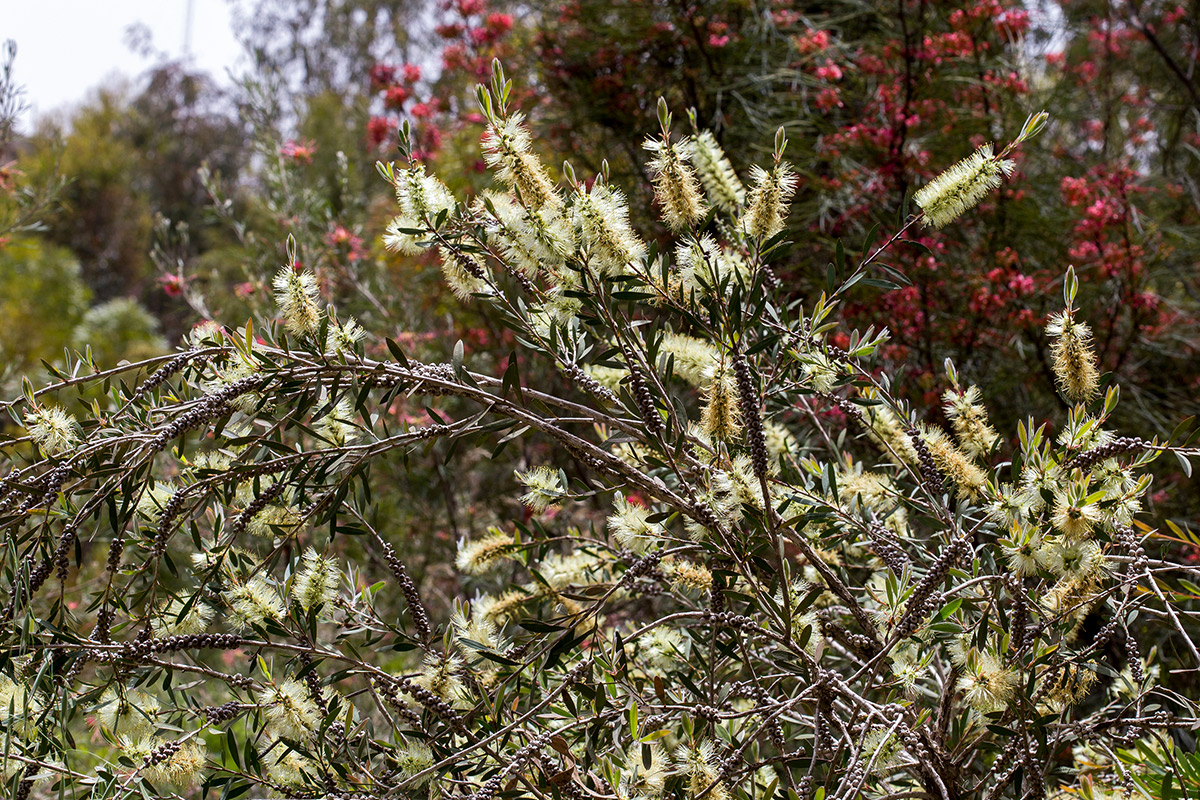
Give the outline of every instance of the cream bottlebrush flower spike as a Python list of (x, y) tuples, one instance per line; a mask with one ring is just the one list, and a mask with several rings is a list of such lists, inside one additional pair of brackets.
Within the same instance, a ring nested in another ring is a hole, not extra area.
[(590, 262), (601, 275), (623, 275), (631, 262), (641, 261), (646, 251), (645, 246), (633, 231), (629, 219), (629, 208), (624, 196), (619, 190), (597, 181), (589, 191), (585, 191), (581, 183), (571, 209), (573, 219), (581, 234), (581, 241), (585, 246)]
[(642, 146), (654, 155), (648, 165), (654, 177), (655, 197), (662, 209), (663, 220), (674, 231), (685, 230), (703, 218), (707, 208), (701, 197), (699, 183), (695, 171), (684, 159), (685, 153), (682, 143), (670, 143), (664, 140), (648, 138)]
[(322, 556), (311, 546), (302, 556), (300, 569), (294, 578), (291, 589), (292, 598), (306, 611), (329, 602), (336, 596), (340, 581), (337, 559)]
[(1060, 392), (1065, 399), (1072, 403), (1087, 402), (1094, 397), (1099, 387), (1099, 374), (1096, 355), (1091, 345), (1091, 332), (1088, 325), (1075, 319), (1073, 304), (1078, 285), (1073, 266), (1069, 266), (1064, 284), (1066, 307), (1063, 312), (1052, 315), (1047, 323), (1046, 330), (1051, 339), (1052, 369)]
[(311, 698), (308, 688), (303, 682), (292, 679), (288, 679), (279, 684), (272, 683), (259, 692), (257, 699), (268, 725), (274, 732), (286, 737), (301, 741), (315, 734), (320, 721), (320, 710)]
[(476, 90), (479, 107), (488, 123), (481, 142), (487, 166), (497, 171), (497, 177), (519, 195), (522, 205), (530, 209), (557, 208), (562, 205), (562, 200), (541, 163), (531, 152), (531, 138), (519, 112), (509, 113), (508, 102), (512, 82), (505, 77), (502, 65), (498, 59), (492, 61), (492, 78), (490, 86), (477, 85)]
[(718, 364), (710, 367), (706, 372), (709, 382), (704, 392), (705, 403), (701, 411), (700, 428), (706, 437), (726, 441), (735, 440), (742, 431), (741, 409), (738, 400), (737, 388), (731, 368)]
[(991, 142), (982, 146), (972, 154), (943, 172), (915, 193), (912, 200), (924, 211), (924, 224), (940, 229), (957, 219), (961, 214), (978, 204), (987, 194), (1001, 185), (1002, 178), (1011, 175), (1015, 165), (1007, 156), (1019, 145), (1040, 133), (1047, 124), (1049, 117), (1045, 110), (1029, 115), (1018, 135), (999, 155), (995, 155)]
[(715, 207), (728, 214), (735, 214), (745, 202), (745, 190), (728, 159), (711, 132), (706, 130), (694, 135), (688, 144), (688, 156), (697, 173), (701, 183), (709, 200)]
[(56, 457), (71, 450), (80, 441), (79, 426), (74, 416), (57, 407), (41, 407), (25, 415), (25, 423), (29, 434), (35, 443), (47, 457)]
[(708, 209), (700, 194), (700, 185), (695, 171), (687, 161), (687, 149), (684, 142), (670, 143), (670, 126), (672, 117), (667, 108), (665, 100), (660, 97), (658, 101), (658, 116), (661, 128), (661, 138), (648, 138), (642, 147), (654, 155), (648, 165), (653, 176), (656, 200), (661, 207), (663, 219), (672, 230), (679, 231), (687, 229), (703, 218)]
[(319, 294), (315, 277), (307, 271), (298, 271), (292, 266), (283, 266), (277, 273), (273, 283), (275, 291), (276, 300), (288, 331), (297, 336), (314, 334), (319, 326), (322, 312), (318, 302)]
[(464, 575), (482, 575), (502, 560), (515, 558), (516, 544), (512, 535), (504, 532), (495, 527), (489, 527), (486, 536), (469, 542), (464, 540), (459, 542), (456, 566)]
[(425, 251), (420, 239), (443, 213), (448, 217), (457, 208), (457, 200), (447, 187), (436, 177), (427, 175), (423, 165), (413, 162), (408, 169), (393, 171), (389, 164), (382, 172), (393, 183), (400, 214), (393, 218), (386, 228), (382, 241), (388, 250), (406, 255), (417, 255)]
[(327, 354), (336, 355), (352, 354), (356, 345), (366, 336), (366, 332), (352, 316), (343, 324), (336, 320), (331, 312), (331, 323), (327, 333), (325, 350)]
[(1015, 164), (1011, 160), (995, 156), (993, 152), (993, 145), (989, 143), (980, 147), (971, 155), (949, 168), (923, 187), (914, 195), (913, 200), (924, 213), (924, 224), (940, 229), (957, 219), (961, 214), (978, 204), (988, 193), (1002, 184), (1002, 178), (1011, 174)]
[(497, 177), (517, 193), (525, 204), (534, 209), (539, 209), (545, 206), (560, 206), (561, 201), (544, 167), (531, 152), (531, 139), (528, 129), (523, 123), (524, 116), (518, 112), (503, 120), (493, 119), (485, 130), (482, 140), (482, 147), (485, 161), (489, 168), (496, 170)]
[(785, 132), (781, 126), (777, 131), (775, 139), (774, 166), (769, 171), (755, 165), (751, 170), (751, 176), (754, 182), (748, 201), (748, 206), (742, 218), (742, 227), (752, 236), (761, 240), (768, 239), (784, 229), (789, 204), (799, 182), (790, 164), (781, 160), (787, 144)]
[(493, 291), (485, 279), (486, 268), (482, 259), (474, 253), (459, 253), (445, 247), (438, 248), (441, 261), (441, 269), (447, 284), (456, 297), (463, 301), (467, 301), (477, 294), (489, 294)]
[(953, 387), (944, 391), (943, 398), (945, 412), (952, 425), (956, 437), (964, 452), (972, 458), (979, 459), (987, 455), (1000, 437), (989, 423), (987, 413), (981, 401), (981, 392), (977, 386), (971, 385), (964, 392), (960, 387), (956, 370), (951, 360), (946, 358), (946, 369)]
[(559, 471), (547, 466), (540, 466), (526, 472), (516, 471), (515, 477), (530, 490), (520, 498), (523, 503), (537, 513), (541, 513), (552, 507), (556, 507), (566, 494)]
[(751, 176), (755, 183), (750, 195), (748, 207), (743, 218), (743, 226), (750, 235), (759, 239), (768, 239), (783, 230), (789, 204), (798, 184), (798, 179), (788, 163), (780, 162), (769, 171), (757, 166), (751, 167)]

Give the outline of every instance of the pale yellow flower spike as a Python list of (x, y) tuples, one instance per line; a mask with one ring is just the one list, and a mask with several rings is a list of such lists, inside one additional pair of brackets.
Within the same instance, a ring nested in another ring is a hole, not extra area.
[(710, 131), (705, 130), (694, 136), (689, 142), (688, 156), (695, 168), (709, 201), (720, 210), (729, 214), (735, 214), (745, 202), (745, 190), (728, 159)]
[(663, 219), (673, 231), (685, 230), (703, 218), (708, 209), (700, 194), (700, 185), (695, 171), (685, 159), (686, 151), (682, 143), (671, 143), (665, 139), (648, 138), (642, 147), (654, 155), (648, 165), (654, 180), (656, 199), (661, 208)]
[(994, 157), (993, 146), (989, 143), (978, 148), (974, 153), (943, 172), (915, 193), (913, 200), (924, 213), (924, 225), (943, 228), (980, 202), (987, 194), (1001, 185), (1003, 176), (1010, 175), (1014, 167), (1012, 160)]

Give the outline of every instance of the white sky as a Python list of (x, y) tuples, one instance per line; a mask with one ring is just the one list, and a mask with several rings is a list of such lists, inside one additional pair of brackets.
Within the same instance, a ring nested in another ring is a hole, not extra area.
[[(25, 87), (25, 99), (32, 110), (21, 120), (20, 129), (29, 131), (33, 118), (80, 102), (97, 86), (120, 81), (120, 75), (135, 80), (161, 59), (135, 53), (126, 42), (126, 29), (141, 22), (149, 29), (151, 49), (175, 61), (184, 57), (189, 0), (0, 0), (0, 41), (14, 39), (18, 47), (14, 68), (14, 82)], [(190, 0), (193, 6), (190, 42), (190, 67), (208, 72), (217, 82), (226, 83), (228, 70), (243, 66), (241, 50), (230, 25), (232, 8), (227, 0)]]

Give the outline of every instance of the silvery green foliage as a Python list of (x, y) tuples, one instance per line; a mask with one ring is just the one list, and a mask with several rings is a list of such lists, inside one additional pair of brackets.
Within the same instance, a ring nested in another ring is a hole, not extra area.
[[(420, 363), (325, 308), (317, 279), (290, 263), (275, 277), (281, 321), (198, 328), (179, 354), (98, 373), (76, 363), (4, 406), (24, 433), (4, 443), (0, 517), (6, 539), (0, 692), (4, 779), (12, 795), (81, 797), (544, 798), (1039, 797), (1075, 780), (1071, 760), (1101, 787), (1142, 786), (1154, 776), (1123, 753), (1137, 747), (1170, 763), (1170, 730), (1194, 727), (1192, 701), (1161, 689), (1156, 659), (1137, 642), (1149, 630), (1198, 666), (1183, 566), (1147, 557), (1141, 512), (1151, 460), (1167, 449), (1186, 459), (1188, 445), (1124, 439), (1107, 429), (1117, 389), (1051, 423), (997, 433), (987, 419), (985, 396), (948, 365), (947, 432), (898, 403), (871, 359), (886, 331), (853, 332), (836, 347), (834, 307), (859, 281), (879, 281), (878, 258), (903, 231), (856, 263), (839, 250), (827, 294), (790, 303), (770, 269), (789, 244), (775, 232), (794, 181), (782, 135), (750, 192), (740, 192), (711, 133), (678, 147), (665, 112), (659, 149), (672, 155), (656, 176), (660, 197), (690, 197), (699, 170), (710, 213), (671, 212), (673, 247), (648, 242), (605, 177), (553, 181), (534, 155), (531, 131), (507, 106), (509, 87), (499, 69), (479, 100), (490, 125), (483, 145), (499, 188), (465, 204), (418, 164), (380, 165), (400, 204), (384, 240), (402, 252), (436, 251), (456, 295), (485, 305), (515, 333), (521, 349), (498, 376), (472, 370), (472, 353), (460, 343), (450, 363)], [(404, 563), (404, 536), (373, 503), (371, 465), (443, 441), (490, 448), (499, 460), (519, 436), (551, 445), (549, 463), (514, 465), (511, 521), (474, 530), (457, 546), (457, 597), (432, 580), (419, 585)], [(399, 423), (387, 411), (398, 397), (430, 403), (428, 424)], [(532, 385), (520, 372), (536, 361), (553, 367), (558, 380)]]

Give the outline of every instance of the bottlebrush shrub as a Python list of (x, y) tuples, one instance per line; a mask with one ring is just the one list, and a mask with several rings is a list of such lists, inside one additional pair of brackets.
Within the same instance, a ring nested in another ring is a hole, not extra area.
[[(859, 240), (877, 224), (889, 230), (903, 201), (947, 166), (1020, 122), (1030, 106), (1055, 109), (1055, 136), (1041, 138), (1017, 156), (1018, 179), (989, 196), (982, 211), (946, 229), (915, 231), (885, 259), (903, 275), (896, 289), (857, 291), (839, 310), (849, 327), (888, 326), (892, 336), (880, 357), (909, 376), (894, 389), (922, 409), (937, 403), (945, 357), (978, 374), (994, 415), (1008, 429), (1029, 415), (1041, 421), (1060, 411), (1042, 331), (1059, 298), (1064, 264), (1075, 263), (1101, 359), (1127, 389), (1117, 415), (1126, 430), (1148, 438), (1177, 418), (1196, 414), (1200, 333), (1194, 304), (1196, 193), (1190, 189), (1197, 150), (1177, 144), (1197, 141), (1195, 87), (1178, 78), (1178, 67), (1195, 61), (1199, 30), (1183, 21), (1198, 16), (1175, 2), (1112, 5), (1087, 1), (1055, 4), (1045, 15), (1013, 0), (974, 3), (804, 4), (779, 0), (753, 6), (712, 1), (687, 3), (570, 0), (540, 27), (534, 50), (540, 88), (552, 97), (536, 113), (546, 129), (579, 168), (592, 152), (606, 151), (618, 182), (642, 172), (647, 157), (634, 154), (662, 87), (670, 87), (669, 101), (696, 108), (700, 122), (711, 126), (739, 169), (754, 161), (765, 131), (786, 124), (802, 179), (790, 220), (798, 248), (774, 264), (778, 275), (798, 293), (818, 287), (811, 264), (825, 264), (837, 238)], [(1170, 493), (1177, 506), (1159, 511), (1192, 518), (1197, 506), (1181, 492)], [(633, 209), (644, 207), (637, 193), (630, 193)]]
[[(449, 363), (418, 363), (390, 341), (391, 359), (374, 359), (294, 263), (273, 280), (283, 325), (200, 328), (179, 355), (91, 374), (71, 369), (6, 406), (28, 435), (6, 442), (0, 518), (6, 534), (0, 699), (4, 776), (12, 796), (120, 797), (497, 798), (1039, 797), (1083, 777), (1092, 793), (1161, 785), (1175, 760), (1171, 734), (1196, 727), (1192, 701), (1164, 688), (1156, 657), (1138, 638), (1157, 634), (1194, 667), (1195, 594), (1185, 566), (1148, 556), (1138, 512), (1154, 456), (1196, 454), (1184, 434), (1171, 444), (1118, 437), (1106, 427), (1119, 393), (1101, 385), (1072, 272), (1050, 336), (1055, 368), (1074, 405), (1056, 427), (1022, 424), (1012, 452), (988, 421), (984, 397), (949, 365), (945, 403), (952, 430), (920, 425), (871, 361), (887, 332), (851, 332), (846, 349), (830, 345), (832, 309), (855, 284), (869, 280), (884, 248), (847, 261), (830, 294), (782, 304), (770, 269), (787, 233), (776, 231), (795, 183), (784, 136), (744, 184), (705, 135), (679, 136), (661, 103), (654, 183), (677, 246), (663, 250), (641, 239), (619, 190), (602, 175), (584, 182), (565, 164), (560, 183), (530, 153), (531, 132), (508, 104), (510, 86), (498, 66), (480, 98), (495, 189), (464, 206), (418, 162), (379, 166), (395, 189), (400, 211), (383, 237), (397, 251), (437, 250), (449, 285), (466, 301), (488, 304), (514, 330), (524, 358), (551, 361), (575, 389), (559, 393), (523, 382), (515, 356), (499, 376), (474, 371), (461, 343)], [(447, 581), (418, 586), (390, 542), (404, 536), (372, 502), (372, 467), (439, 439), (504, 455), (522, 437), (553, 442), (555, 457), (514, 472), (510, 489), (530, 510), (528, 521), (474, 531), (459, 544), (457, 593), (443, 602)], [(399, 396), (454, 399), (473, 410), (423, 426), (395, 426), (381, 410)], [(971, 162), (938, 186), (963, 198)], [(1036, 116), (1001, 154), (1000, 159), (1045, 121)]]

